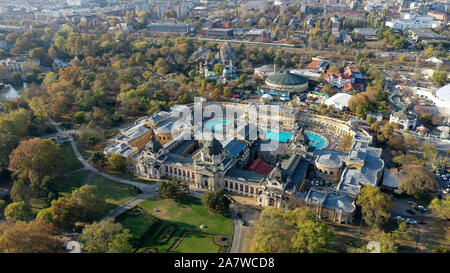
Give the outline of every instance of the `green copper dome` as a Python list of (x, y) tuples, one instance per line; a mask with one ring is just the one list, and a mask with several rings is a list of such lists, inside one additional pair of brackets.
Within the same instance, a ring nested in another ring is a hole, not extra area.
[(306, 83), (308, 83), (308, 79), (302, 76), (288, 72), (284, 72), (286, 73), (280, 73), (269, 76), (266, 80), (267, 85), (268, 84), (277, 85), (282, 85), (287, 86), (291, 85), (293, 86), (298, 85), (302, 85)]

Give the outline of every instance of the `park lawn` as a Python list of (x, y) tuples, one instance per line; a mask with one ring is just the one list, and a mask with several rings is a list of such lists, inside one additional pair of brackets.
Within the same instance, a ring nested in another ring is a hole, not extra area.
[(98, 187), (100, 193), (104, 195), (106, 202), (106, 210), (111, 211), (123, 203), (127, 202), (135, 197), (140, 194), (140, 190), (133, 186), (113, 181), (101, 176), (93, 174), (90, 180), (87, 184), (94, 185)]
[[(218, 234), (229, 235), (231, 239), (233, 228), (233, 222), (231, 218), (218, 213), (210, 214), (205, 206), (201, 202), (199, 199), (189, 196), (185, 196), (179, 199), (181, 200), (164, 199), (160, 197), (156, 197), (143, 201), (140, 206), (156, 217), (163, 220), (174, 222), (179, 228), (201, 233)], [(204, 230), (199, 227), (202, 224), (208, 226)], [(161, 211), (158, 212), (154, 211), (155, 207), (156, 208)]]
[(80, 171), (64, 177), (62, 177), (57, 180), (56, 187), (57, 191), (64, 193), (69, 194), (74, 190), (79, 188), (84, 184), (86, 180), (88, 175), (88, 171)]
[(35, 218), (40, 210), (41, 210), (48, 207), (48, 205), (45, 199), (46, 198), (35, 198), (28, 201), (32, 212), (33, 218)]
[(60, 147), (63, 151), (64, 155), (64, 161), (63, 172), (65, 173), (79, 169), (83, 167), (83, 165), (77, 158), (73, 150), (70, 142), (65, 142), (60, 145)]
[(139, 239), (142, 235), (146, 234), (145, 233), (155, 222), (150, 219), (144, 215), (140, 214), (142, 215), (126, 215), (120, 222), (124, 228), (125, 228), (129, 229), (134, 238)]
[(152, 246), (158, 249), (158, 253), (166, 253), (175, 242), (182, 235), (183, 231), (182, 229), (178, 229), (173, 233), (171, 237), (165, 244), (159, 245), (156, 241), (161, 232), (167, 225), (171, 224), (171, 222), (167, 221), (161, 221), (161, 224), (157, 225), (151, 233), (145, 240), (137, 251), (138, 252), (142, 252), (144, 248)]
[(215, 243), (213, 238), (205, 236), (198, 235), (190, 233), (188, 233), (183, 239), (179, 245), (175, 248), (173, 252), (178, 253), (218, 253), (221, 247)]
[(134, 186), (112, 181), (104, 177), (98, 175), (92, 174), (90, 181), (88, 181), (89, 171), (81, 171), (72, 174), (68, 176), (59, 178), (57, 182), (57, 189), (62, 195), (66, 195), (70, 194), (73, 190), (77, 189), (86, 184), (94, 185), (98, 188), (100, 193), (104, 195), (106, 202), (106, 209), (108, 212), (112, 210), (121, 204), (125, 202), (130, 200), (136, 196), (140, 194), (139, 190)]

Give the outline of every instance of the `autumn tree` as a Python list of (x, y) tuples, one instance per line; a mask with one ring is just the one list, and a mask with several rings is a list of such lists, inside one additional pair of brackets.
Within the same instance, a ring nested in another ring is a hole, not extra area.
[(433, 173), (426, 166), (418, 164), (409, 164), (402, 166), (403, 171), (404, 169), (405, 174), (400, 176), (400, 181), (399, 190), (415, 197), (415, 198), (419, 198), (425, 194), (429, 190), (434, 190), (434, 184)]
[(9, 157), (10, 164), (9, 165), (9, 169), (14, 177), (21, 179), (28, 179), (32, 180), (35, 178), (42, 178), (46, 176), (56, 176), (62, 170), (64, 159), (62, 150), (55, 143), (52, 139), (45, 139), (34, 138), (21, 141), (16, 149), (12, 151), (11, 155)]
[(433, 215), (438, 218), (445, 221), (446, 220), (448, 221), (450, 218), (450, 196), (446, 194), (446, 197), (442, 200), (437, 198), (433, 199), (428, 208), (431, 209)]
[(381, 192), (379, 188), (374, 186), (368, 185), (362, 188), (359, 196), (357, 201), (357, 205), (361, 206), (361, 209), (365, 222), (373, 229), (379, 228), (388, 221), (389, 218), (388, 211), (394, 208), (394, 206), (390, 198), (387, 194)]
[(309, 209), (299, 208), (289, 211), (285, 211), (278, 208), (269, 207), (263, 210), (258, 220), (251, 246), (251, 251), (261, 253), (284, 253), (288, 252), (305, 253), (314, 253), (323, 252), (330, 248), (331, 243), (334, 239), (334, 234), (327, 228), (326, 224), (320, 222), (314, 214)]
[(52, 221), (56, 226), (64, 228), (72, 228), (77, 220), (78, 222), (80, 211), (79, 213), (79, 208), (75, 202), (69, 197), (60, 197), (60, 198), (51, 202), (50, 212), (52, 216)]
[(49, 253), (62, 252), (63, 244), (56, 236), (56, 230), (53, 225), (44, 222), (36, 219), (35, 221), (25, 222), (8, 223), (6, 222), (0, 223), (0, 252), (5, 253)]
[(88, 252), (93, 253), (130, 253), (133, 249), (131, 245), (128, 241), (132, 237), (128, 229), (124, 229), (120, 223), (115, 223), (111, 221), (107, 220), (101, 220), (103, 221), (93, 223), (85, 227), (80, 238)]
[(447, 72), (445, 71), (435, 71), (432, 76), (433, 80), (437, 85), (442, 86), (446, 84), (448, 80), (447, 77)]
[(127, 162), (126, 158), (118, 154), (114, 154), (110, 156), (108, 160), (108, 164), (111, 169), (115, 171), (125, 172), (127, 167)]
[(28, 204), (23, 201), (19, 201), (21, 202), (14, 202), (8, 205), (5, 209), (4, 214), (6, 219), (12, 221), (25, 221), (30, 219), (32, 215), (31, 209), (30, 208)]

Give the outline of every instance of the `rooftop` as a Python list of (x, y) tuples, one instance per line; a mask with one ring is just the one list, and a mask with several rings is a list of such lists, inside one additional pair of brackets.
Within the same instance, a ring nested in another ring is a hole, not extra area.
[(292, 85), (292, 86), (305, 84), (308, 83), (308, 79), (304, 77), (297, 74), (293, 74), (289, 72), (285, 72), (287, 73), (280, 73), (269, 76), (266, 80), (267, 85), (268, 84), (279, 85)]

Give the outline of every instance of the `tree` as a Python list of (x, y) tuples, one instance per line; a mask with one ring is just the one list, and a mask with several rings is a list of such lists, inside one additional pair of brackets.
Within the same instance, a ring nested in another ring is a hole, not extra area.
[(259, 217), (256, 227), (251, 246), (251, 252), (262, 253), (283, 253), (292, 252), (291, 239), (294, 235), (293, 227), (286, 222), (286, 216), (283, 210), (273, 207), (267, 207), (262, 212)]
[(1, 200), (0, 198), (0, 215), (1, 217), (4, 213), (5, 207), (6, 209), (7, 204), (5, 200)]
[(40, 210), (37, 215), (36, 218), (38, 220), (40, 220), (46, 223), (50, 223), (52, 222), (52, 218), (51, 209), (49, 208), (45, 208), (41, 210)]
[(226, 196), (224, 190), (222, 189), (217, 189), (214, 191), (207, 191), (203, 194), (202, 199), (202, 203), (207, 207), (210, 212), (221, 212), (219, 213), (225, 214), (229, 213), (229, 207), (231, 202), (228, 196)]
[(448, 195), (447, 194), (445, 198), (441, 200), (437, 198), (433, 199), (428, 208), (432, 210), (432, 214), (436, 217), (440, 219), (448, 221), (450, 218), (450, 196)]
[(251, 252), (266, 253), (306, 252), (311, 253), (323, 252), (330, 247), (330, 243), (334, 240), (334, 234), (328, 230), (326, 225), (318, 220), (311, 210), (303, 208), (299, 208), (289, 211), (285, 211), (279, 208), (270, 207), (263, 210), (258, 220), (251, 246)]
[[(394, 241), (395, 237), (392, 233), (387, 233), (381, 230), (373, 230), (371, 236), (370, 241), (373, 241), (378, 243), (380, 247), (379, 249), (380, 253), (397, 253), (398, 248)], [(371, 248), (366, 243), (364, 246), (355, 250), (354, 252), (361, 253), (369, 253), (375, 250)]]
[(85, 112), (83, 111), (79, 111), (75, 113), (72, 119), (73, 123), (76, 124), (82, 124), (86, 122), (85, 116)]
[(399, 180), (400, 180), (399, 190), (413, 196), (418, 199), (422, 196), (429, 190), (434, 190), (434, 184), (433, 173), (429, 169), (422, 165), (418, 164), (411, 163), (403, 166), (402, 168), (406, 173), (405, 175), (401, 175)]
[(91, 161), (94, 165), (98, 166), (102, 166), (104, 165), (106, 160), (105, 156), (102, 152), (96, 151), (91, 156)]
[(56, 226), (64, 228), (72, 228), (79, 218), (79, 208), (75, 202), (71, 198), (67, 197), (61, 197), (51, 202), (50, 212), (52, 216), (52, 221)]
[(57, 230), (51, 225), (39, 220), (27, 222), (5, 223), (0, 224), (0, 252), (5, 253), (49, 253), (62, 252), (63, 244), (55, 235)]
[(446, 84), (447, 82), (447, 72), (445, 71), (435, 71), (433, 74), (433, 80), (437, 85), (442, 86)]
[(10, 194), (11, 198), (14, 202), (27, 201), (29, 196), (29, 191), (28, 186), (25, 182), (24, 180), (20, 179), (15, 181), (14, 182)]
[(71, 196), (72, 200), (77, 204), (80, 218), (84, 221), (92, 221), (98, 219), (104, 212), (106, 206), (106, 202), (104, 196), (100, 194), (97, 187), (93, 185), (84, 185), (78, 189), (74, 190)]
[(111, 155), (108, 161), (109, 166), (112, 170), (116, 171), (125, 172), (127, 167), (127, 162), (126, 158), (118, 154), (114, 154), (112, 155)]
[(93, 253), (129, 253), (133, 250), (131, 245), (128, 241), (132, 236), (127, 229), (123, 229), (123, 226), (119, 223), (115, 223), (111, 221), (107, 220), (103, 220), (99, 222), (95, 222), (91, 224), (86, 226), (83, 231), (81, 236), (81, 240), (84, 244), (88, 252)]
[(328, 230), (327, 225), (317, 220), (316, 216), (309, 210), (303, 210), (298, 208), (289, 213), (289, 217), (295, 219), (295, 234), (292, 239), (295, 252), (299, 253), (315, 253), (322, 252), (326, 249), (330, 248), (330, 244), (334, 239), (334, 234)]
[(225, 64), (221, 64), (219, 63), (215, 65), (214, 68), (215, 75), (220, 76), (222, 75), (223, 71), (224, 67), (225, 69)]
[(25, 221), (30, 219), (31, 217), (31, 210), (28, 204), (23, 201), (19, 201), (21, 202), (14, 202), (8, 205), (5, 210), (4, 213), (6, 219), (12, 221)]
[(178, 198), (183, 195), (189, 193), (189, 186), (186, 181), (176, 180), (172, 180), (168, 181), (162, 181), (159, 186), (159, 194), (164, 198), (174, 199)]
[(385, 223), (389, 220), (388, 210), (395, 208), (390, 198), (387, 194), (381, 192), (379, 188), (374, 186), (368, 185), (362, 188), (359, 196), (357, 201), (357, 205), (361, 206), (361, 210), (364, 217), (365, 222), (373, 229), (381, 227)]
[(9, 158), (10, 163), (9, 165), (9, 169), (14, 177), (21, 179), (28, 179), (32, 180), (35, 178), (42, 178), (46, 176), (57, 176), (62, 169), (64, 160), (63, 151), (55, 143), (52, 139), (45, 139), (41, 140), (38, 138), (31, 138), (33, 139), (24, 140), (20, 142), (17, 148), (13, 150)]

